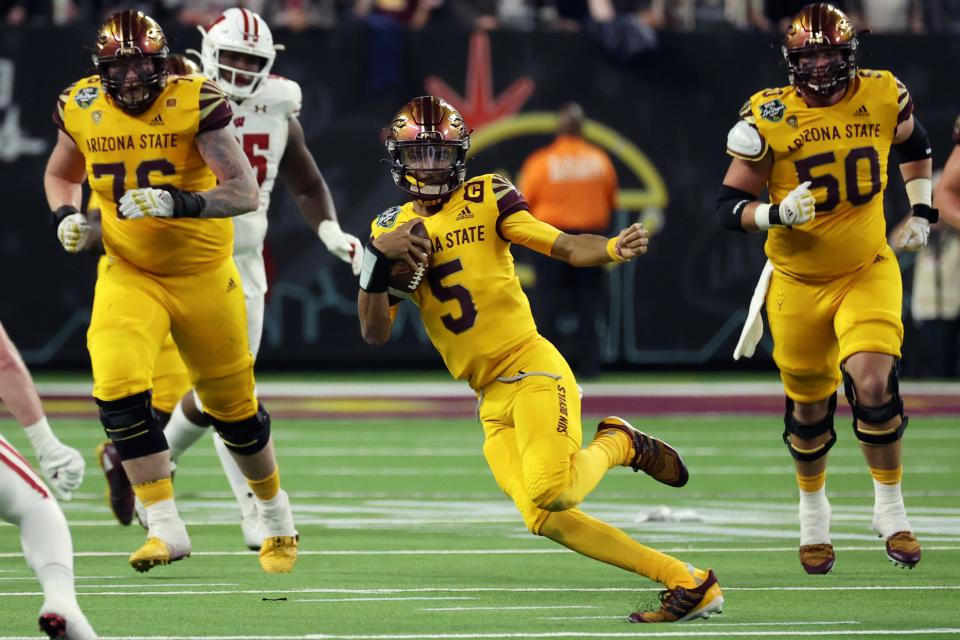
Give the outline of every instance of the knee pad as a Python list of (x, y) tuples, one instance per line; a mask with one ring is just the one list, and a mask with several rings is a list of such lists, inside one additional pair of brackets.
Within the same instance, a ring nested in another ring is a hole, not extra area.
[[(828, 414), (816, 424), (804, 424), (797, 421), (793, 414), (795, 402), (787, 396), (786, 401), (786, 408), (784, 417), (785, 429), (783, 433), (783, 440), (793, 458), (800, 461), (813, 461), (825, 456), (835, 443), (837, 439), (834, 427), (834, 415), (837, 404), (836, 394), (829, 398)], [(806, 440), (812, 439), (825, 433), (830, 433), (830, 438), (816, 449), (810, 450), (802, 450), (796, 449), (790, 439), (791, 433), (799, 438)]]
[(112, 440), (121, 459), (126, 460), (142, 457), (167, 450), (168, 446), (162, 428), (152, 407), (150, 390), (121, 399), (109, 401), (96, 400), (99, 410), (99, 417), (107, 436)]
[(258, 453), (269, 443), (271, 418), (263, 405), (259, 403), (257, 412), (249, 418), (236, 422), (225, 422), (205, 413), (211, 424), (217, 431), (226, 447), (232, 451), (241, 455), (252, 455)]
[[(908, 417), (903, 414), (903, 401), (899, 391), (899, 360), (896, 360), (891, 370), (889, 382), (892, 395), (890, 401), (878, 407), (865, 407), (858, 402), (854, 381), (851, 375), (844, 368), (842, 372), (845, 395), (852, 411), (853, 417), (852, 427), (856, 436), (864, 444), (877, 445), (890, 444), (902, 438), (903, 433), (908, 425)], [(882, 432), (870, 431), (861, 431), (858, 427), (859, 422), (870, 425), (883, 424), (897, 417), (901, 418), (900, 425)]]

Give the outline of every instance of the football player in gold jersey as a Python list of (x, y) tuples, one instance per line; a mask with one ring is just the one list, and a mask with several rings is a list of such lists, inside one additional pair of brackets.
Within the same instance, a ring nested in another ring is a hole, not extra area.
[(240, 278), (232, 259), (232, 217), (257, 208), (258, 191), (254, 175), (237, 141), (225, 127), (233, 116), (227, 99), (216, 85), (198, 76), (166, 78), (166, 39), (160, 25), (141, 12), (128, 10), (113, 14), (99, 29), (93, 58), (99, 74), (78, 81), (62, 93), (53, 117), (60, 130), (44, 176), (47, 197), (61, 242), (68, 251), (83, 245), (90, 228), (79, 208), (85, 178), (100, 202), (104, 246), (109, 262), (96, 287), (88, 341), (100, 418), (148, 515), (148, 542), (130, 556), (130, 563), (138, 572), (190, 556), (191, 542), (174, 504), (169, 449), (151, 402), (152, 375), (157, 354), (168, 334), (172, 334), (213, 425), (219, 430), (258, 498), (266, 532), (259, 560), (265, 572), (290, 572), (296, 560), (297, 541), (288, 498), (280, 488), (266, 409), (257, 403)]
[[(830, 506), (825, 495), (826, 455), (836, 439), (833, 420), (838, 385), (842, 382), (854, 416), (853, 427), (875, 482), (874, 529), (886, 542), (886, 554), (895, 565), (911, 568), (919, 562), (921, 549), (907, 519), (901, 493), (901, 439), (907, 424), (897, 378), (903, 333), (901, 320), (902, 288), (899, 266), (886, 240), (883, 201), (890, 148), (895, 148), (913, 212), (895, 242), (910, 250), (925, 246), (930, 224), (938, 219), (931, 202), (931, 153), (927, 134), (914, 115), (909, 91), (889, 71), (857, 70), (857, 35), (847, 16), (830, 4), (807, 5), (791, 22), (782, 47), (792, 85), (756, 92), (740, 111), (741, 119), (728, 134), (727, 150), (732, 159), (717, 200), (721, 225), (738, 232), (766, 232), (766, 264), (735, 357), (751, 354), (762, 333), (761, 307), (765, 305), (786, 398), (784, 441), (795, 461), (800, 494), (800, 562), (808, 574), (829, 573), (836, 559), (829, 535)], [(765, 187), (769, 191), (770, 203), (756, 200)]]
[[(644, 472), (666, 485), (680, 487), (689, 476), (679, 454), (665, 443), (635, 429), (621, 418), (609, 417), (600, 422), (595, 438), (583, 449), (579, 389), (570, 368), (555, 347), (539, 335), (515, 271), (510, 246), (514, 242), (579, 267), (626, 261), (647, 252), (647, 231), (639, 224), (630, 225), (613, 238), (591, 235), (569, 235), (533, 218), (523, 197), (509, 181), (495, 174), (466, 179), (465, 159), (471, 136), (457, 110), (439, 98), (428, 96), (413, 99), (393, 118), (386, 141), (395, 183), (410, 196), (409, 202), (381, 213), (374, 221), (362, 264), (358, 307), (364, 340), (377, 346), (389, 340), (395, 311), (388, 290), (391, 260), (405, 260), (413, 270), (429, 259), (425, 281), (410, 296), (419, 309), (426, 331), (454, 378), (468, 381), (480, 400), (479, 416), (485, 434), (483, 453), (499, 486), (513, 499), (528, 528), (582, 554), (647, 577), (666, 585), (661, 610), (631, 613), (632, 622), (664, 622), (706, 617), (720, 610), (724, 599), (712, 571), (703, 571), (643, 545), (611, 525), (592, 518), (577, 508), (610, 468), (625, 465)], [(413, 225), (424, 224), (429, 240), (411, 233)]]

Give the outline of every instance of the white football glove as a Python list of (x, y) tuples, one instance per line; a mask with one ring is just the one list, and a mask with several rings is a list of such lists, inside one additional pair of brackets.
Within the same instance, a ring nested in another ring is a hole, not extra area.
[(77, 253), (83, 250), (89, 236), (91, 229), (84, 214), (78, 212), (65, 217), (59, 224), (57, 230), (57, 235), (61, 244), (66, 251), (72, 253)]
[(153, 217), (170, 218), (174, 212), (174, 203), (172, 195), (163, 189), (149, 188), (139, 188), (127, 191), (121, 198), (119, 202), (119, 210), (122, 216), (128, 219), (136, 219), (146, 217)]
[(343, 261), (351, 265), (353, 275), (358, 276), (360, 272), (363, 258), (363, 246), (359, 239), (352, 235), (343, 232), (338, 222), (331, 220), (325, 220), (320, 223), (318, 230), (318, 236), (328, 250), (334, 255)]
[(45, 418), (42, 421), (25, 429), (33, 448), (42, 474), (56, 494), (63, 500), (68, 501), (72, 499), (72, 491), (79, 487), (83, 479), (85, 468), (85, 462), (81, 454), (75, 449), (60, 442), (52, 432)]
[(928, 220), (917, 216), (913, 216), (908, 219), (898, 235), (896, 241), (897, 247), (909, 251), (918, 251), (927, 245), (930, 229), (930, 224)]
[(797, 226), (812, 221), (815, 217), (815, 199), (809, 188), (811, 182), (807, 181), (794, 188), (779, 204), (779, 212), (782, 225)]
[(56, 440), (55, 442), (35, 451), (42, 474), (60, 498), (69, 502), (72, 498), (72, 491), (79, 487), (83, 479), (85, 468), (85, 461), (79, 451)]

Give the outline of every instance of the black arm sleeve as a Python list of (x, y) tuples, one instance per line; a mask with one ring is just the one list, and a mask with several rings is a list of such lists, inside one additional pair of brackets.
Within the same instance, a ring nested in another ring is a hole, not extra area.
[(932, 157), (932, 151), (929, 137), (927, 132), (918, 119), (914, 115), (914, 127), (912, 132), (908, 139), (901, 143), (892, 145), (898, 154), (901, 163), (913, 162), (923, 160)]
[(758, 196), (723, 184), (718, 193), (716, 207), (716, 211), (720, 225), (725, 229), (747, 233), (747, 231), (742, 227), (741, 220), (744, 207), (751, 202), (756, 201)]

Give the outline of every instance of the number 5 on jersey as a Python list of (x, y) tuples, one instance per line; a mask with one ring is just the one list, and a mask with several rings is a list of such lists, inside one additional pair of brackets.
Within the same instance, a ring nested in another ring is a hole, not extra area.
[(464, 269), (459, 257), (439, 265), (431, 267), (428, 272), (427, 277), (431, 292), (436, 299), (442, 302), (457, 301), (461, 311), (458, 318), (449, 313), (442, 316), (441, 321), (448, 330), (455, 334), (463, 333), (473, 327), (477, 318), (477, 310), (470, 292), (461, 284), (444, 285), (441, 280)]

